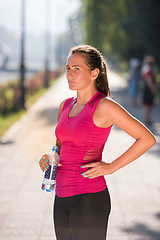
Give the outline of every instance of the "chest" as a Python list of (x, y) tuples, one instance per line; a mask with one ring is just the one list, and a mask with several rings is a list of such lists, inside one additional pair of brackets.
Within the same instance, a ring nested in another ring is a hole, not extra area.
[(91, 132), (93, 132), (92, 129), (92, 119), (89, 107), (87, 106), (85, 106), (85, 112), (84, 109), (81, 109), (81, 111), (73, 111), (71, 112), (78, 116), (73, 117), (69, 117), (70, 111), (70, 109), (68, 108), (64, 109), (64, 110), (61, 114), (59, 121), (56, 128), (56, 135), (58, 139), (61, 143), (64, 142), (74, 142), (75, 145), (85, 144), (86, 143), (87, 144), (90, 138)]
[(68, 116), (69, 118), (73, 118), (77, 117), (84, 108), (85, 108), (86, 104), (79, 106), (78, 106), (76, 102), (71, 108), (70, 110), (69, 108)]

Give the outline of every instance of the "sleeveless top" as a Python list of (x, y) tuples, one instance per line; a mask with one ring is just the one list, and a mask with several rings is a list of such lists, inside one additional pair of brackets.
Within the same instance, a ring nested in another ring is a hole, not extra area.
[(96, 162), (101, 161), (102, 157), (102, 152), (106, 141), (110, 133), (111, 127), (105, 128), (97, 127), (93, 121), (93, 115), (98, 104), (101, 98), (106, 97), (105, 95), (98, 91), (88, 102), (79, 114), (75, 117), (69, 117), (69, 113), (72, 107), (76, 102), (78, 98), (70, 98), (65, 101), (55, 132), (57, 138), (61, 144), (60, 157), (60, 162), (63, 166), (58, 167), (56, 179), (56, 195), (60, 197), (67, 197), (87, 193), (92, 193), (99, 192), (105, 190), (107, 186), (104, 176), (99, 177), (91, 179), (83, 177), (81, 174), (87, 170), (87, 168), (81, 168), (82, 165), (92, 162)]

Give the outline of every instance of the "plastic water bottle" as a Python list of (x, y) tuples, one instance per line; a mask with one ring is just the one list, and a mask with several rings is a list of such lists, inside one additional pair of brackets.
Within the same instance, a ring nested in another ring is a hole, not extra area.
[(49, 160), (49, 167), (45, 172), (44, 177), (42, 183), (42, 190), (49, 192), (50, 192), (54, 191), (55, 187), (55, 181), (57, 169), (59, 160), (58, 148), (59, 147), (55, 146), (51, 149), (53, 150), (48, 154)]

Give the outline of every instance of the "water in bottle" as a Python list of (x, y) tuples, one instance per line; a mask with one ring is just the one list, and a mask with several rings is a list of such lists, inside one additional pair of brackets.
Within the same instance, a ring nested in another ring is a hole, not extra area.
[(44, 175), (44, 178), (42, 184), (42, 190), (49, 192), (50, 192), (54, 191), (55, 185), (55, 181), (57, 169), (59, 160), (58, 147), (56, 146), (54, 146), (52, 150), (48, 155), (49, 159), (49, 166)]

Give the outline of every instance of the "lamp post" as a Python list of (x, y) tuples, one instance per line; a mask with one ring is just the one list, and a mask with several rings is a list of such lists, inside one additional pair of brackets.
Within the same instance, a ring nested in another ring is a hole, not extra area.
[(50, 72), (49, 66), (50, 60), (50, 49), (51, 51), (50, 43), (51, 45), (50, 39), (51, 41), (50, 36), (50, 34), (49, 27), (51, 23), (51, 4), (50, 0), (46, 0), (45, 17), (45, 25), (46, 23), (45, 30), (46, 30), (45, 35), (45, 70), (44, 83), (44, 87), (48, 88), (49, 84)]
[(20, 79), (21, 95), (20, 104), (21, 108), (25, 108), (25, 83), (24, 85), (25, 77), (25, 0), (21, 0), (21, 51), (20, 68)]

